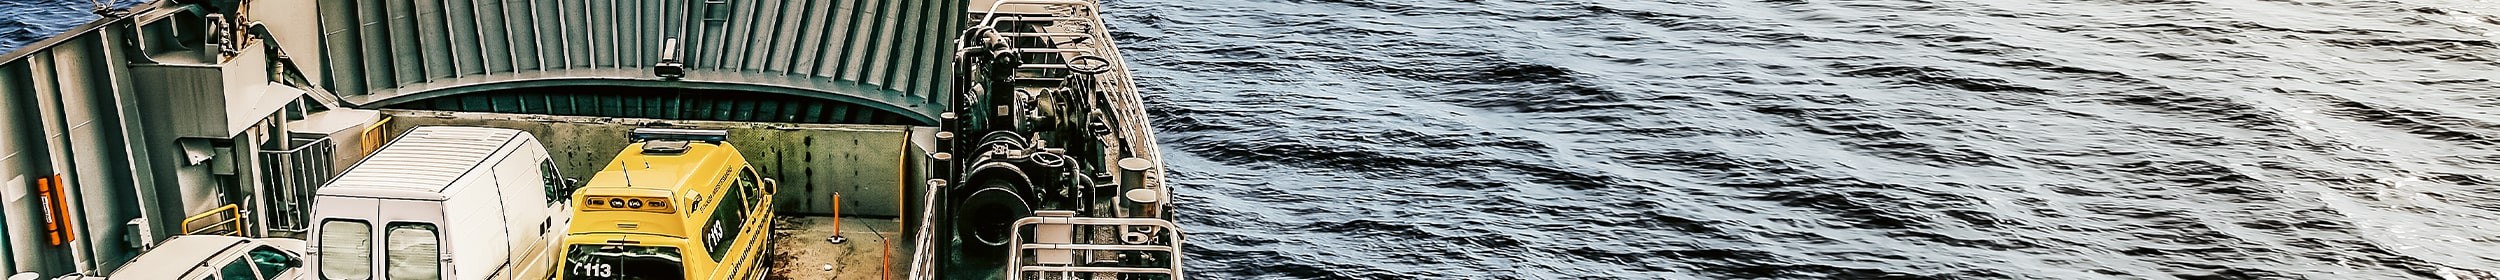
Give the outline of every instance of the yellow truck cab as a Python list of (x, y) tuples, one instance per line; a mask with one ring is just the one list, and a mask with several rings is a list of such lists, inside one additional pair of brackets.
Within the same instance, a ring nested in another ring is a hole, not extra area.
[(603, 169), (572, 194), (573, 201), (581, 202), (559, 249), (559, 279), (614, 280), (763, 279), (772, 213), (772, 196), (777, 186), (774, 180), (762, 177), (726, 139), (726, 130), (635, 129), (629, 137), (636, 142), (627, 146)]

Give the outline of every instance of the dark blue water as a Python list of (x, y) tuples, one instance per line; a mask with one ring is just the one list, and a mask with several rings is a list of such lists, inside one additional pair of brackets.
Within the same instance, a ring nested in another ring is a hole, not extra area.
[(2475, 277), (2500, 266), (2500, 106), (2500, 2), (2474, 0), (2370, 1), (2091, 0), (1774, 0), (1764, 1), (1514, 0), (1402, 1), (1370, 0), (1108, 0), (1107, 14), (1144, 86), (1192, 234), (1189, 269), (1199, 279), (2352, 279)]
[[(1372, 0), (1106, 0), (1107, 13), (1146, 93), (1184, 209), (1192, 279), (2488, 279), (2500, 260), (2500, 81), (2500, 3), (2484, 0), (2331, 1), (2117, 0), (2088, 1), (1804, 0), (1741, 1), (1535, 0), (1376, 1)], [(0, 1), (0, 20), (0, 49), (82, 22), (83, 9), (36, 10), (53, 6)]]
[(71, 1), (59, 0), (0, 0), (0, 54), (13, 51), (23, 46), (65, 31), (66, 29), (95, 20), (97, 16), (86, 11), (93, 5), (73, 5)]
[[(26, 45), (43, 40), (99, 18), (99, 16), (91, 12), (97, 3), (92, 0), (0, 0), (0, 53), (12, 52)], [(143, 0), (108, 0), (106, 4), (121, 8), (126, 8), (146, 1)]]

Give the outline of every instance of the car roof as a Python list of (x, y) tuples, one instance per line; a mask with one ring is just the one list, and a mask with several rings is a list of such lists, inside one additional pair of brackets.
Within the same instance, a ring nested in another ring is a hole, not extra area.
[[(737, 150), (729, 143), (689, 143), (685, 152), (658, 154), (644, 152), (645, 143), (631, 143), (604, 168), (596, 173), (578, 192), (593, 195), (636, 195), (649, 194), (656, 190), (675, 199), (683, 199), (683, 192), (691, 190), (708, 190), (732, 171), (744, 167)], [(679, 205), (687, 205), (682, 200)]]
[(170, 269), (175, 267), (186, 268), (196, 268), (207, 264), (211, 259), (237, 246), (247, 244), (251, 239), (229, 236), (197, 235), (175, 236), (126, 263), (109, 277), (113, 279), (175, 279), (191, 271), (190, 269)]

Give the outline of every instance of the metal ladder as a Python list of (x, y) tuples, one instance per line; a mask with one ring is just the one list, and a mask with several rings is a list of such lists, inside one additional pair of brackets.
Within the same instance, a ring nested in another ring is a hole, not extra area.
[[(1108, 218), (1074, 217), (1074, 211), (1035, 211), (1036, 216), (1016, 221), (1011, 232), (1009, 265), (1006, 272), (1013, 279), (1138, 279), (1128, 275), (1162, 275), (1171, 280), (1180, 280), (1182, 245), (1181, 233), (1176, 225), (1168, 221), (1154, 218)], [(1121, 264), (1119, 256), (1138, 256), (1129, 254), (1161, 254), (1160, 264)], [(1076, 233), (1081, 230), (1092, 232), (1115, 232), (1120, 236), (1109, 241), (1099, 238), (1078, 239)], [(1035, 235), (1028, 237), (1023, 234), (1028, 227)]]

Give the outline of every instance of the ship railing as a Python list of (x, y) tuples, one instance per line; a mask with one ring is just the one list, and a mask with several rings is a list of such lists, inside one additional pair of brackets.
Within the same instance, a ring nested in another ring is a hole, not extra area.
[[(1011, 231), (1009, 265), (1006, 272), (1014, 279), (1134, 279), (1129, 275), (1160, 275), (1169, 280), (1181, 280), (1182, 236), (1178, 226), (1169, 221), (1153, 218), (1115, 218), (1073, 217), (1073, 211), (1035, 211), (1037, 216), (1016, 220)], [(1160, 254), (1160, 260), (1140, 263), (1124, 263), (1117, 255), (1140, 254), (1149, 257)], [(1107, 240), (1099, 238), (1076, 238), (1081, 229), (1090, 232), (1117, 232), (1120, 237)], [(1028, 229), (1034, 234), (1030, 237), (1023, 235)]]
[[(999, 52), (1031, 56), (1025, 59), (1038, 63), (1019, 64), (1015, 68), (1029, 73), (1011, 78), (1020, 81), (1057, 82), (1069, 80), (1067, 73), (1098, 74), (1109, 68), (1110, 63), (1100, 57), (1098, 49), (1054, 47), (1062, 42), (1081, 42), (1099, 39), (1095, 34), (1084, 32), (1056, 32), (1023, 29), (1024, 26), (1063, 23), (1089, 23), (1096, 20), (1095, 13), (1098, 4), (1091, 0), (1001, 0), (994, 3), (975, 28), (992, 30), (985, 33), (989, 40), (1009, 43)], [(1019, 42), (1028, 43), (1038, 42), (1046, 46), (1018, 46)]]
[(181, 223), (184, 235), (220, 235), (241, 236), (245, 227), (244, 219), (237, 204), (226, 204), (214, 209), (187, 217)]
[(269, 231), (286, 234), (303, 234), (308, 229), (314, 192), (329, 180), (334, 170), (333, 153), (337, 150), (331, 138), (315, 135), (296, 135), (289, 137), (286, 149), (261, 152), (266, 187), (260, 211), (267, 211), (268, 215), (263, 217), (263, 224)]
[(1042, 21), (1091, 21), (1095, 18), (1025, 14), (1003, 13), (1008, 9), (1021, 6), (1047, 9), (1051, 7), (1068, 7), (1082, 9), (1081, 13), (1090, 13), (1098, 4), (1091, 0), (1001, 0), (993, 3), (984, 19), (976, 26), (995, 28), (997, 23), (1003, 21), (1021, 21), (1025, 22)]

